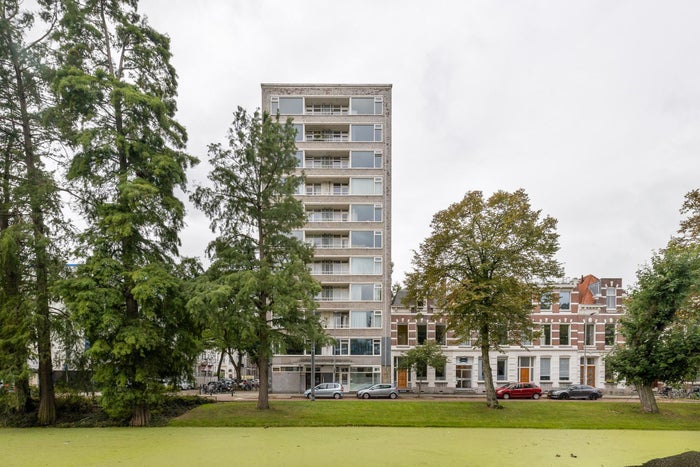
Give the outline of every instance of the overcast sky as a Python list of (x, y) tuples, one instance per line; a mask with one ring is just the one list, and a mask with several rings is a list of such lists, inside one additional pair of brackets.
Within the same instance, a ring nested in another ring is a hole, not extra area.
[[(684, 194), (700, 184), (700, 1), (678, 1), (407, 1), (354, 0), (350, 2), (239, 0), (141, 0), (140, 9), (156, 29), (170, 36), (179, 82), (179, 121), (189, 129), (189, 152), (205, 161), (207, 144), (222, 141), (238, 104), (250, 110), (261, 106), (261, 83), (377, 83), (393, 85), (393, 282), (399, 282), (410, 268), (412, 252), (428, 234), (432, 214), (461, 199), (466, 192), (526, 189), (534, 208), (558, 219), (561, 249), (558, 256), (568, 276), (623, 277), (625, 287), (635, 281), (635, 271), (677, 231)], [(201, 257), (211, 236), (205, 216), (190, 207), (181, 253)], [(190, 172), (190, 182), (205, 183), (207, 167), (204, 163)]]

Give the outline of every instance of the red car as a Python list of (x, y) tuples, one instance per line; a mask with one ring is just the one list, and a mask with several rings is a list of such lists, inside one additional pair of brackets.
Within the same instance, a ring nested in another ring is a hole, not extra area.
[(496, 389), (497, 398), (507, 399), (514, 398), (527, 398), (538, 399), (541, 397), (542, 391), (540, 387), (533, 383), (512, 383), (510, 385)]

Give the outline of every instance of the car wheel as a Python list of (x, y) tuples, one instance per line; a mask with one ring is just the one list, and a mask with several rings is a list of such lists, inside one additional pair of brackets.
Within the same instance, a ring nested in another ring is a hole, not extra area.
[(597, 400), (598, 397), (597, 394), (593, 393), (594, 394), (590, 394), (589, 397), (590, 400)]
[(566, 393), (562, 393), (564, 394), (561, 394), (560, 398), (565, 400), (569, 399), (569, 395)]
[(534, 393), (532, 397), (532, 398), (536, 400), (540, 398), (540, 394), (538, 393)]
[(368, 393), (364, 393), (362, 396), (363, 399), (368, 399), (370, 398), (370, 394)]
[(393, 391), (390, 395), (391, 400), (392, 399), (396, 399), (398, 396), (398, 394), (397, 393), (393, 393)]
[(339, 399), (343, 396), (339, 393), (335, 393), (333, 397), (335, 398), (333, 399)]
[(510, 394), (508, 393), (504, 393), (503, 395), (503, 399), (508, 399), (510, 398)]
[(308, 399), (312, 398), (311, 397), (311, 394), (307, 394), (305, 397)]

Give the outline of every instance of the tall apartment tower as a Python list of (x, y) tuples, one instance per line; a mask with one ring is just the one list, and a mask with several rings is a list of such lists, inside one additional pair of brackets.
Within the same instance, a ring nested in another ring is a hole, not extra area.
[(391, 381), (390, 309), (391, 275), (391, 84), (262, 84), (262, 109), (274, 115), (279, 112), (282, 119), (291, 118), (297, 128), (298, 170), (306, 175), (305, 185), (298, 188), (298, 197), (304, 204), (308, 219), (304, 228), (294, 234), (315, 247), (315, 261), (309, 265), (314, 276), (322, 285), (322, 292), (317, 296), (319, 316), (327, 333), (336, 342), (315, 351), (315, 377), (311, 377), (311, 354), (305, 349), (288, 349), (274, 356), (272, 364), (272, 392), (301, 392), (315, 383), (340, 382), (346, 391), (353, 391), (368, 384)]

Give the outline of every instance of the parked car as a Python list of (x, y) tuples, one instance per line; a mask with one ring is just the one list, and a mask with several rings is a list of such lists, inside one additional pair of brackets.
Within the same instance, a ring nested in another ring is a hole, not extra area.
[(507, 399), (514, 398), (527, 398), (538, 399), (541, 397), (542, 391), (540, 387), (533, 383), (512, 383), (512, 384), (496, 389), (496, 394), (497, 398)]
[(580, 384), (576, 384), (563, 388), (556, 388), (547, 392), (548, 398), (557, 399), (585, 399), (596, 400), (603, 397), (603, 392), (599, 389), (591, 386)]
[(366, 388), (357, 391), (356, 397), (366, 399), (373, 398), (388, 398), (395, 399), (399, 397), (398, 389), (394, 385), (390, 384), (376, 384)]
[[(343, 393), (344, 389), (340, 383), (321, 383), (314, 387), (314, 397), (319, 398), (330, 398), (339, 399), (343, 397)], [(304, 393), (305, 398), (311, 398), (312, 389), (308, 389)]]

